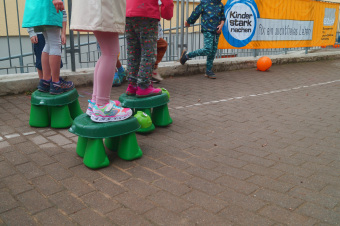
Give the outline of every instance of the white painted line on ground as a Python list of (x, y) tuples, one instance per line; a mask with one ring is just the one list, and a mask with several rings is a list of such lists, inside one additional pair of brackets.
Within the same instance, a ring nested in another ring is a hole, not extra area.
[(21, 135), (19, 134), (16, 133), (16, 134), (5, 135), (5, 138), (9, 139), (13, 138), (18, 137)]
[(26, 135), (31, 135), (37, 133), (34, 131), (29, 132), (23, 133), (23, 135), (28, 136)]
[[(259, 96), (272, 94), (277, 93), (286, 92), (303, 88), (307, 88), (324, 85), (330, 84), (336, 82), (340, 82), (340, 80), (332, 80), (334, 81), (330, 81), (321, 83), (312, 84), (308, 86), (304, 85), (305, 86), (300, 86), (292, 88), (277, 90), (270, 91), (262, 93), (248, 95), (248, 97), (255, 97)], [(240, 97), (234, 97), (226, 99), (218, 100), (220, 101), (215, 101), (205, 102), (201, 104), (196, 104), (185, 106), (184, 107), (180, 106), (173, 109), (177, 109), (188, 108), (201, 105), (211, 104), (221, 102), (226, 102), (230, 100), (237, 100), (245, 98), (247, 96), (242, 96)]]
[(2, 139), (4, 138), (0, 137), (0, 141), (4, 140)]

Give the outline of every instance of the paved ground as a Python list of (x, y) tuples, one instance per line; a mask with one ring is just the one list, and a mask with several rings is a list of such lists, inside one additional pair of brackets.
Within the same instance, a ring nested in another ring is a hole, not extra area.
[[(75, 151), (77, 137), (65, 130), (32, 128), (28, 126), (30, 97), (25, 95), (0, 97), (0, 225), (206, 225), (336, 225), (340, 223), (340, 60), (273, 66), (268, 73), (259, 72), (254, 69), (217, 73), (218, 80), (208, 80), (201, 75), (166, 79), (162, 84), (171, 93), (170, 112), (174, 123), (166, 128), (157, 128), (152, 134), (136, 136), (144, 153), (141, 159), (129, 162), (121, 160), (113, 153), (108, 152), (111, 163), (109, 167), (98, 170), (91, 170), (85, 167)], [(79, 88), (81, 106), (85, 110), (91, 87)], [(113, 88), (112, 97), (118, 97), (126, 88), (126, 84), (121, 87)]]

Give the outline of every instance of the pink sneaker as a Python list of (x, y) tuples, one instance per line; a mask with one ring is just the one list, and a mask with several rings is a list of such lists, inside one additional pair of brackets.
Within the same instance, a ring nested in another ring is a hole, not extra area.
[(138, 86), (134, 86), (131, 84), (129, 84), (127, 89), (126, 92), (127, 95), (130, 96), (136, 95), (137, 87)]
[(144, 89), (141, 89), (139, 86), (137, 89), (136, 96), (139, 97), (146, 97), (158, 95), (162, 94), (162, 90), (158, 88), (154, 88), (151, 83), (148, 88)]

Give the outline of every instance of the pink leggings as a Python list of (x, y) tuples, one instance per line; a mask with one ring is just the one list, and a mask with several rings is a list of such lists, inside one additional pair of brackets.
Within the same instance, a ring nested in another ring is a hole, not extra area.
[(118, 33), (114, 32), (106, 32), (94, 31), (94, 34), (99, 44), (101, 51), (101, 56), (97, 62), (95, 67), (93, 83), (93, 90), (92, 99), (100, 106), (104, 105), (108, 103), (110, 99), (110, 94), (118, 56), (119, 52), (119, 46)]

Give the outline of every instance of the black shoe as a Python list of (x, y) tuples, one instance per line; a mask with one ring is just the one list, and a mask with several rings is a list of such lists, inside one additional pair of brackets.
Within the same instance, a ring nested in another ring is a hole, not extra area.
[(46, 80), (40, 79), (38, 87), (38, 90), (42, 92), (50, 92), (50, 86), (51, 80)]
[(180, 62), (183, 66), (188, 59), (188, 57), (186, 53), (188, 52), (185, 50), (184, 49), (181, 55)]
[(211, 71), (206, 71), (205, 77), (212, 79), (216, 79), (216, 78), (215, 74)]

